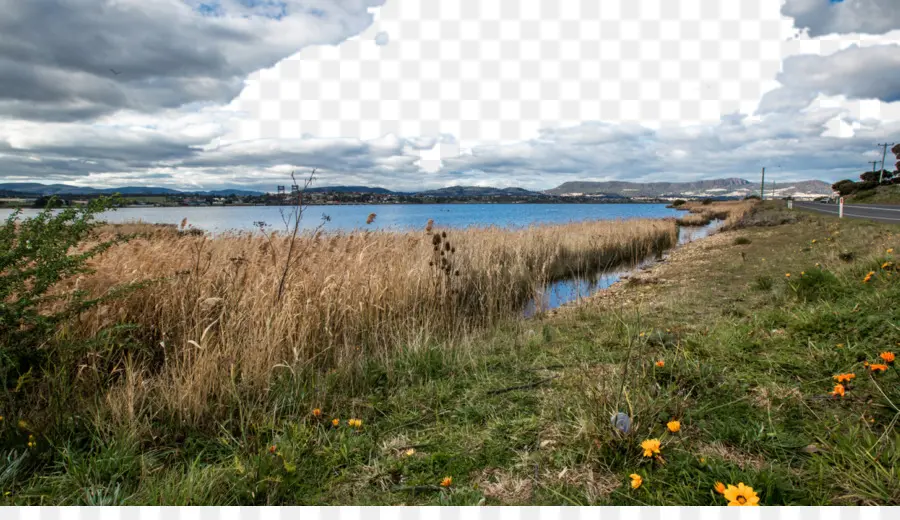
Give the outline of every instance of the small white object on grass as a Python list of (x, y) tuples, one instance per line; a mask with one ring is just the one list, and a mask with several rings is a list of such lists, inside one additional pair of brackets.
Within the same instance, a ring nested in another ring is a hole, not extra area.
[(631, 420), (628, 415), (622, 412), (619, 412), (611, 417), (611, 422), (615, 428), (619, 430), (624, 433), (629, 433), (631, 428)]
[(376, 34), (375, 41), (376, 45), (380, 46), (384, 46), (388, 44), (389, 40), (389, 36), (387, 32), (382, 31)]

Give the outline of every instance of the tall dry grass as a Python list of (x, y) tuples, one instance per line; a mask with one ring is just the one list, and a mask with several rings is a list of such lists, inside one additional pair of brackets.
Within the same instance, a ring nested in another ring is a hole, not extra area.
[(118, 284), (155, 279), (161, 281), (130, 295), (121, 302), (86, 313), (67, 333), (74, 337), (91, 337), (115, 323), (138, 324), (141, 343), (151, 350), (129, 368), (129, 388), (113, 402), (152, 401), (154, 408), (188, 421), (201, 421), (217, 413), (216, 406), (227, 402), (239, 384), (242, 392), (267, 393), (275, 372), (328, 369), (415, 348), (436, 340), (453, 340), (472, 330), (518, 313), (542, 285), (560, 278), (587, 274), (639, 260), (677, 243), (677, 230), (673, 220), (633, 220), (629, 221), (595, 221), (517, 229), (485, 228), (408, 233), (368, 232), (304, 235), (296, 239), (297, 261), (287, 271), (283, 298), (276, 298), (290, 237), (278, 234), (238, 233), (213, 237), (180, 235), (169, 230), (155, 234), (145, 234), (108, 252), (94, 264), (96, 273), (76, 281), (80, 288), (99, 294)]
[(688, 211), (689, 215), (678, 219), (679, 225), (690, 226), (700, 226), (708, 224), (712, 220), (724, 220), (723, 229), (728, 229), (734, 226), (756, 206), (759, 201), (753, 200), (742, 200), (738, 201), (717, 201), (707, 204), (696, 201), (689, 201), (678, 208)]

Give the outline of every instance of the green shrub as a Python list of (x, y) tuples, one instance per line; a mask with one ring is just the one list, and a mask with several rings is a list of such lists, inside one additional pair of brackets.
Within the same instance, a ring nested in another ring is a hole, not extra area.
[(753, 288), (760, 291), (770, 291), (774, 284), (773, 280), (770, 276), (762, 275), (757, 277), (753, 284)]
[(810, 301), (824, 299), (833, 299), (840, 291), (840, 282), (831, 271), (815, 268), (804, 272), (798, 277), (788, 281), (788, 285), (798, 299), (805, 301)]
[(122, 236), (112, 240), (87, 243), (98, 223), (94, 219), (95, 215), (113, 207), (114, 199), (97, 199), (82, 207), (70, 207), (57, 211), (50, 210), (56, 205), (52, 202), (36, 217), (21, 219), (20, 209), (11, 214), (0, 228), (0, 379), (7, 383), (39, 366), (41, 357), (46, 355), (46, 346), (51, 340), (60, 324), (86, 310), (116, 295), (122, 288), (115, 290), (100, 298), (91, 298), (83, 291), (74, 291), (62, 294), (55, 290), (60, 282), (81, 274), (89, 273), (88, 261), (117, 243), (125, 241), (129, 238)]

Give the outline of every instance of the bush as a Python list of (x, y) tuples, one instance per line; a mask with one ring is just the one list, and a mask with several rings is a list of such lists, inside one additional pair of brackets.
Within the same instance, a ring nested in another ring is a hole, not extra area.
[(60, 324), (86, 310), (114, 296), (119, 290), (110, 291), (106, 297), (90, 299), (83, 291), (77, 290), (63, 294), (56, 290), (59, 283), (72, 277), (90, 272), (87, 262), (116, 243), (128, 240), (126, 236), (93, 244), (86, 244), (97, 224), (94, 220), (95, 215), (112, 207), (114, 199), (97, 199), (82, 207), (68, 207), (55, 213), (50, 208), (55, 206), (52, 200), (42, 212), (35, 217), (19, 220), (20, 210), (10, 215), (0, 229), (0, 379), (16, 378), (39, 365), (39, 358), (47, 352), (43, 347), (50, 341)]
[(746, 245), (751, 243), (750, 239), (746, 237), (738, 237), (732, 242), (736, 245)]
[(840, 284), (837, 278), (831, 272), (817, 268), (806, 271), (798, 277), (788, 281), (788, 285), (798, 299), (805, 301), (809, 301), (823, 299), (833, 299), (839, 292), (840, 288)]
[(679, 207), (685, 204), (686, 202), (687, 201), (680, 199), (676, 199), (678, 200), (673, 201), (671, 205), (673, 207)]
[(745, 197), (744, 196), (744, 200), (761, 200), (761, 197), (757, 195), (749, 195)]
[(702, 205), (709, 205), (713, 203), (712, 199), (707, 198), (702, 200)]
[(753, 283), (753, 288), (760, 291), (767, 291), (771, 290), (774, 284), (773, 279), (769, 276), (762, 275), (764, 276), (758, 276)]

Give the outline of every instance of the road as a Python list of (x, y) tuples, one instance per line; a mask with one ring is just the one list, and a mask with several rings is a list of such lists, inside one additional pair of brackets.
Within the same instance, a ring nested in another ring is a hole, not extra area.
[[(894, 205), (844, 204), (844, 216), (850, 218), (861, 218), (880, 222), (900, 224), (900, 206)], [(839, 212), (839, 204), (826, 204), (815, 202), (802, 202), (794, 201), (794, 207), (838, 216)]]

